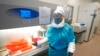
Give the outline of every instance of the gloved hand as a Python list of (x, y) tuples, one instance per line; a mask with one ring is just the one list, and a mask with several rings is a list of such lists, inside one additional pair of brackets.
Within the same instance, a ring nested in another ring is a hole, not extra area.
[(37, 41), (37, 45), (40, 45), (46, 42), (47, 42), (47, 38), (46, 37), (42, 39)]
[(37, 42), (33, 44), (33, 45), (37, 46)]
[(69, 54), (68, 52), (69, 56), (73, 56), (73, 53), (69, 52)]

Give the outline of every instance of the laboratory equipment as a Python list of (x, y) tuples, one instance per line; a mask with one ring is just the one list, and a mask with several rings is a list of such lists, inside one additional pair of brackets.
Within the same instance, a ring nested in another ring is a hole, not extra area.
[(86, 32), (84, 34), (84, 39), (83, 37), (84, 41), (88, 41), (92, 39), (93, 37), (94, 30), (96, 26), (97, 21), (96, 23), (97, 20), (96, 15), (98, 14), (95, 14), (99, 11), (97, 11), (98, 5), (100, 3), (98, 3), (94, 2), (96, 3), (91, 3), (80, 5), (79, 9), (78, 18), (77, 22), (79, 23), (83, 23), (86, 24), (87, 28), (86, 26)]
[(75, 37), (76, 41), (76, 43), (80, 43), (84, 42), (84, 38), (83, 40), (84, 36), (83, 36), (86, 31), (86, 25), (83, 23), (73, 23), (75, 24), (71, 24), (71, 25), (73, 28), (75, 35), (76, 39)]

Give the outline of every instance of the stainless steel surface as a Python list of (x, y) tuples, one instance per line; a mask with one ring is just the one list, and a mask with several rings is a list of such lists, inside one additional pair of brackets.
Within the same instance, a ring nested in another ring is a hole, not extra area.
[(36, 55), (36, 54), (41, 52), (47, 49), (48, 49), (48, 44), (47, 43), (43, 43), (45, 44), (41, 45), (41, 47), (37, 47), (39, 48), (33, 49), (31, 50), (18, 55), (16, 56), (29, 56)]

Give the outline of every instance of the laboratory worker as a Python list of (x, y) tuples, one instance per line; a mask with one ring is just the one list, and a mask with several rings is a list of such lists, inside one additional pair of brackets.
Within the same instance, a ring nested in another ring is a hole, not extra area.
[(59, 6), (58, 5), (55, 11), (54, 10), (52, 22), (50, 26), (47, 30), (46, 35), (47, 38), (49, 43), (48, 56), (73, 56), (73, 54), (75, 50), (75, 38), (73, 30), (71, 26), (67, 23), (65, 23), (65, 19), (64, 16), (65, 16), (63, 7)]

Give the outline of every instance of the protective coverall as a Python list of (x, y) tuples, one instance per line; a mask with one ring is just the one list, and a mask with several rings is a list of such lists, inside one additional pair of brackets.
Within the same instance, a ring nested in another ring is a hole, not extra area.
[(47, 29), (46, 37), (48, 38), (49, 44), (49, 54), (48, 52), (49, 56), (68, 56), (68, 47), (70, 46), (68, 46), (70, 42), (75, 42), (74, 34), (72, 29), (71, 26), (66, 23), (65, 22), (64, 27), (59, 28), (51, 27), (53, 26), (49, 27), (48, 31)]

